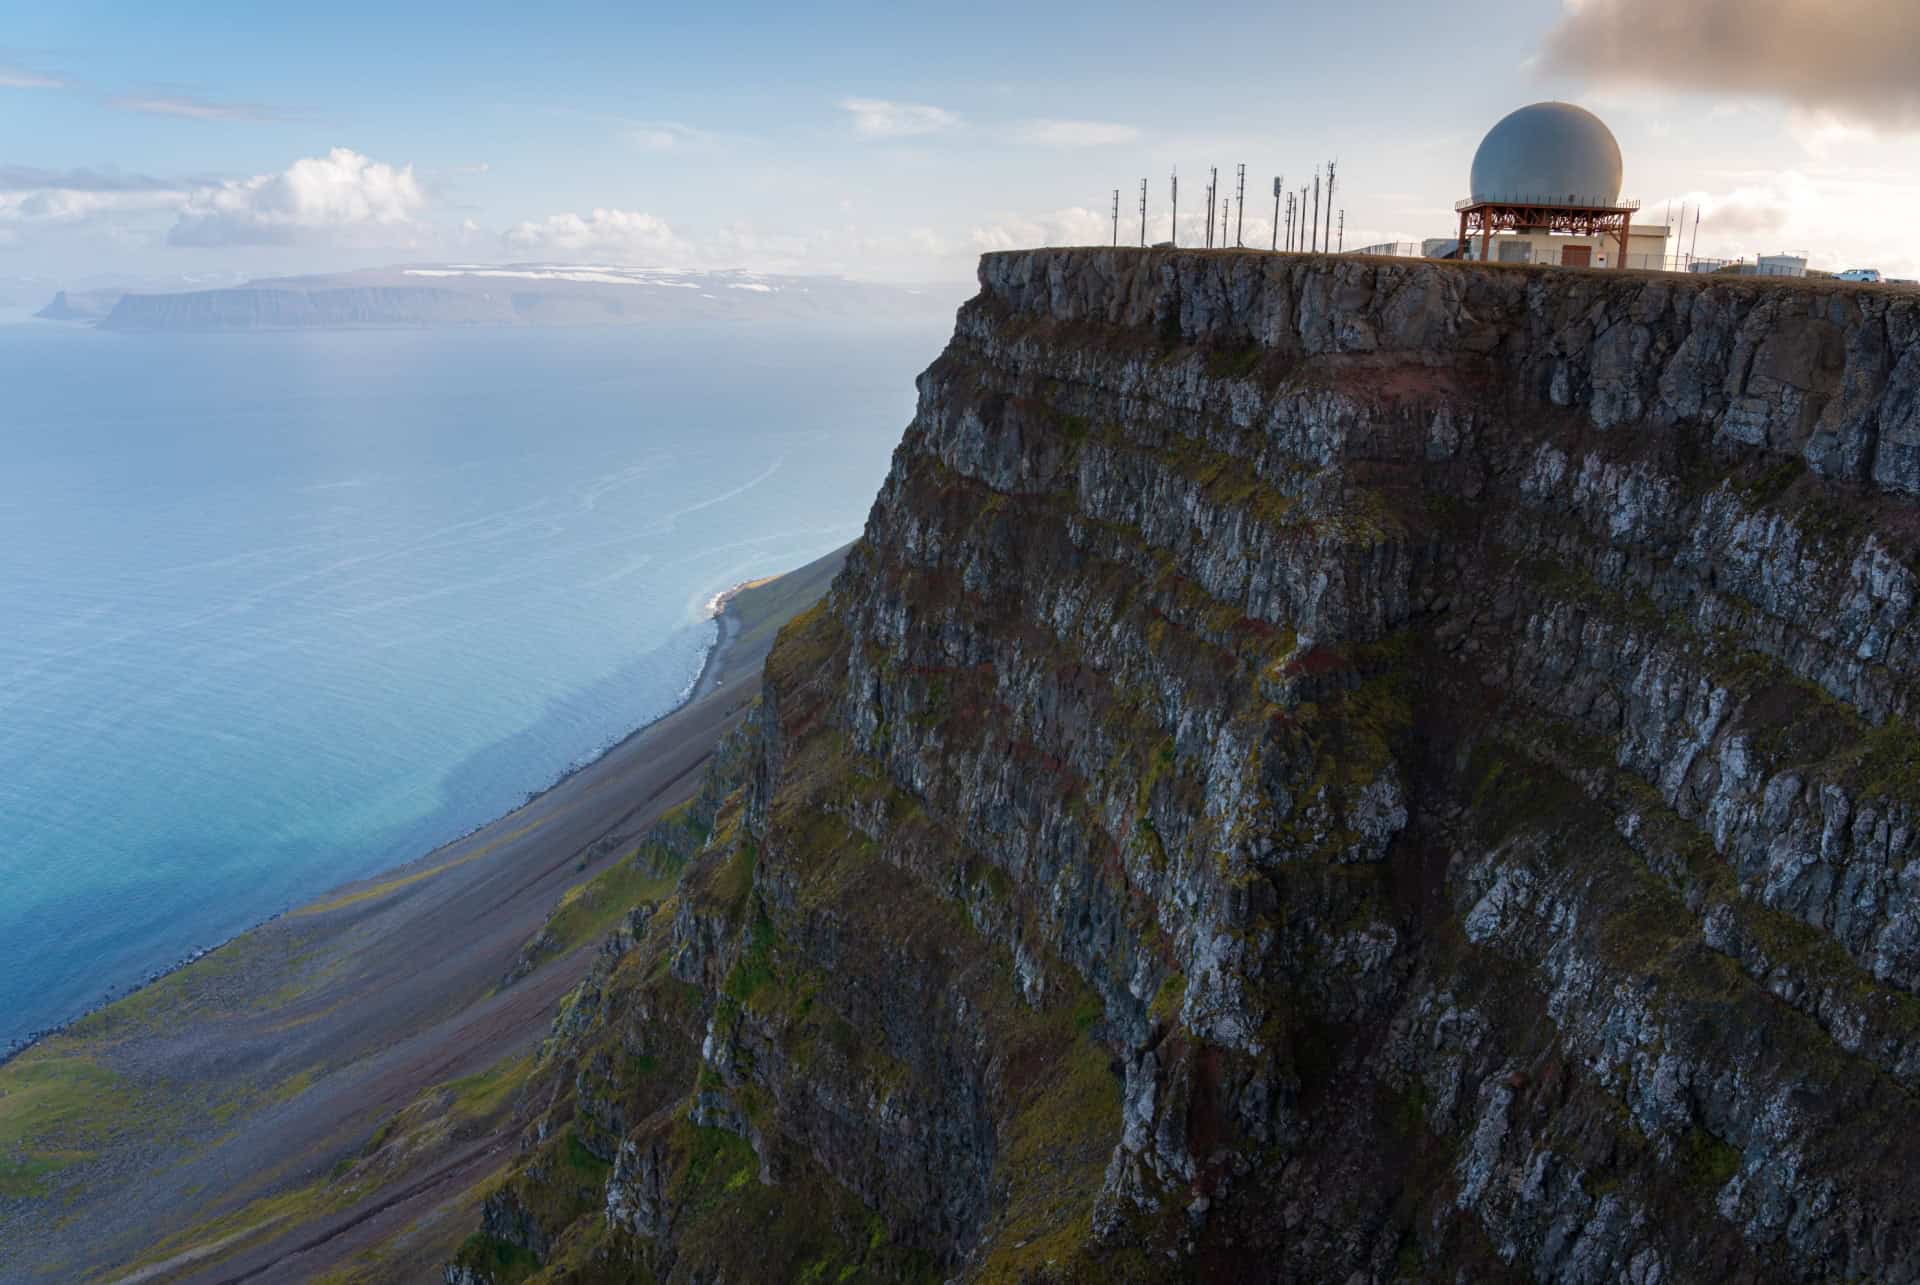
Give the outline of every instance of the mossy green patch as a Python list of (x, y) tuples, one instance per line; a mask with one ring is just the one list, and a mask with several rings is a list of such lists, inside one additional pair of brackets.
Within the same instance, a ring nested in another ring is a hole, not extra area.
[(1683, 1172), (1688, 1182), (1709, 1196), (1723, 1187), (1739, 1170), (1742, 1155), (1738, 1150), (1700, 1127), (1694, 1126), (1679, 1143), (1679, 1158)]
[(163, 1129), (166, 1123), (147, 1110), (148, 1097), (81, 1049), (80, 1043), (67, 1037), (56, 1037), (0, 1066), (0, 1192), (13, 1195), (39, 1195), (49, 1177), (70, 1165), (90, 1157), (114, 1135), (126, 1128)]
[(492, 1285), (521, 1285), (540, 1270), (540, 1260), (526, 1249), (484, 1233), (474, 1233), (463, 1242), (454, 1259), (455, 1265), (470, 1269)]
[(724, 983), (723, 994), (740, 1004), (748, 1002), (760, 989), (774, 981), (774, 927), (763, 907), (756, 910), (748, 932), (746, 945)]
[(535, 1066), (534, 1056), (530, 1054), (498, 1063), (485, 1071), (448, 1082), (443, 1087), (450, 1096), (450, 1109), (458, 1118), (470, 1120), (492, 1118), (510, 1105), (513, 1097), (527, 1082)]
[(598, 940), (618, 926), (636, 905), (659, 901), (671, 893), (678, 882), (679, 864), (671, 859), (650, 861), (644, 866), (637, 859), (646, 854), (637, 851), (591, 878), (567, 890), (546, 921), (535, 957), (535, 965), (561, 957), (586, 944)]
[[(1048, 1270), (1061, 1272), (1063, 1279), (1076, 1278), (1076, 1268), (1093, 1249), (1091, 1230), (1092, 1198), (1099, 1189), (1120, 1123), (1120, 1082), (1110, 1070), (1104, 1048), (1083, 1037), (1065, 1046), (1045, 1077), (1043, 1088), (1014, 1114), (1001, 1167), (1005, 1175), (1019, 1175), (1001, 1227), (989, 1247), (977, 1279), (1007, 1282), (1046, 1279)], [(1080, 1013), (1084, 997), (1071, 1010)]]

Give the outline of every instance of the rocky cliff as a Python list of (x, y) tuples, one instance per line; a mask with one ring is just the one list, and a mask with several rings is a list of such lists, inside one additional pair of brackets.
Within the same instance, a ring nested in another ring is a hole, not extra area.
[(1920, 1279), (1920, 1171), (1910, 1122), (1920, 1084), (1920, 756), (1914, 676), (1920, 477), (1920, 296), (1844, 287), (1257, 254), (1078, 250), (988, 255), (856, 548), (826, 603), (788, 627), (769, 661), (761, 710), (711, 783), (715, 812), (673, 898), (634, 917), (560, 1016), (525, 1099), (523, 1146), (449, 1280), (1169, 1279), (1677, 1281)]

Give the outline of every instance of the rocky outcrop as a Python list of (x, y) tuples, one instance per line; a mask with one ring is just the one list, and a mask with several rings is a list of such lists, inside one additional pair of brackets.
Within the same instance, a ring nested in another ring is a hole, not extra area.
[(789, 627), (772, 655), (743, 774), (670, 901), (640, 921), (560, 1018), (527, 1155), (487, 1208), (555, 1279), (901, 1278), (1678, 1281), (1920, 1279), (1920, 1176), (1905, 1123), (1920, 1079), (1920, 885), (1913, 840), (1920, 767), (1913, 685), (1920, 299), (1847, 287), (1258, 254), (1075, 250), (989, 256), (830, 600)]
[(57, 291), (52, 300), (34, 314), (38, 319), (59, 321), (95, 322), (108, 316), (125, 292), (118, 290)]

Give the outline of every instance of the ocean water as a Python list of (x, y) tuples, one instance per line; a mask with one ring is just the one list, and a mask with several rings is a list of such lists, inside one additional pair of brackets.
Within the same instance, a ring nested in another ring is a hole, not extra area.
[(877, 333), (759, 329), (120, 335), (37, 323), (0, 326), (0, 1049), (282, 909), (467, 832), (681, 699), (715, 635), (703, 605), (726, 585), (793, 567), (856, 537), (914, 401), (913, 379), (945, 338), (932, 324)]

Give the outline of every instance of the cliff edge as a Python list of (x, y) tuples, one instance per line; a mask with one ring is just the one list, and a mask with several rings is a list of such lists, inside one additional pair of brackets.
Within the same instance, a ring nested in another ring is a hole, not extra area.
[(1920, 1076), (1916, 548), (1920, 546), (1920, 296), (1859, 288), (1227, 252), (1063, 250), (988, 255), (856, 547), (825, 603), (787, 626), (768, 661), (761, 704), (710, 784), (724, 803), (670, 898), (637, 912), (563, 1009), (518, 1105), (523, 1142), (448, 1280), (1250, 1279), (1615, 1281), (1913, 1279), (1920, 1275), (1920, 1171), (1909, 1125)]

